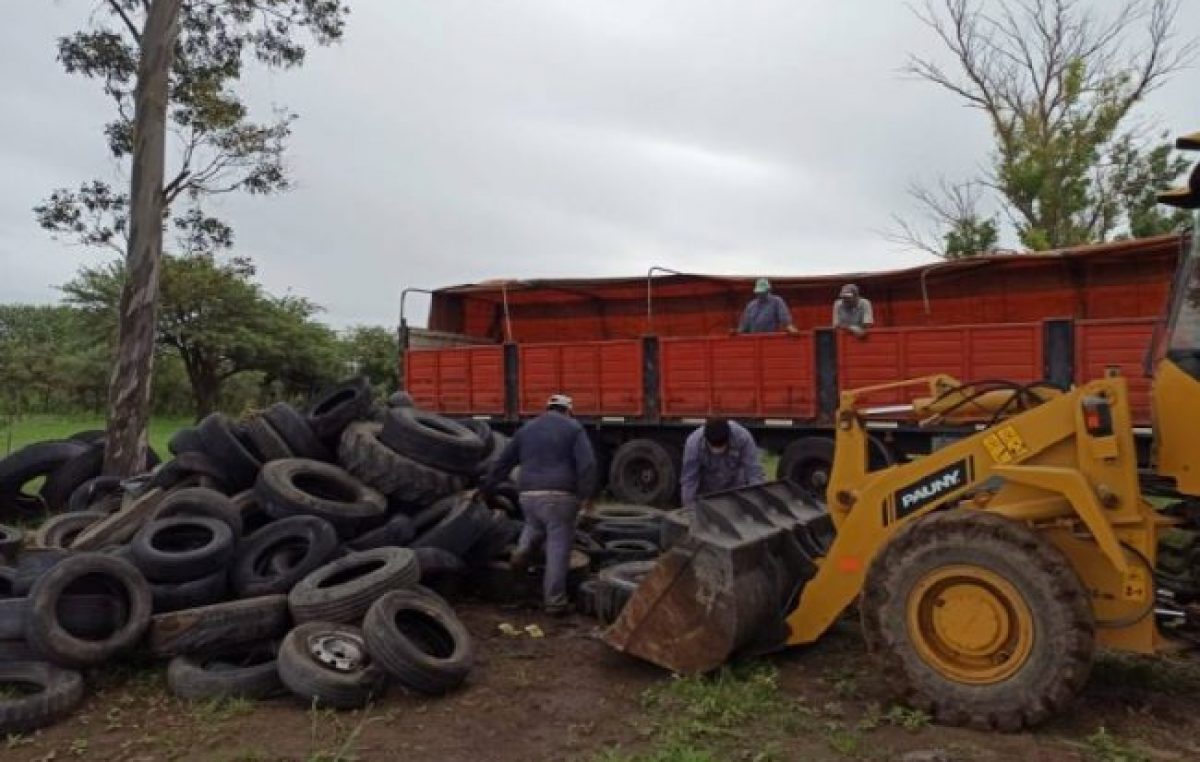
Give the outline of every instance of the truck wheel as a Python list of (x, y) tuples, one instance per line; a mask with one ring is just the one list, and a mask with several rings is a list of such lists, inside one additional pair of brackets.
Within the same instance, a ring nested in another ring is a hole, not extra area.
[(829, 482), (834, 456), (834, 441), (828, 437), (810, 436), (793, 441), (786, 447), (777, 464), (776, 479), (793, 481), (817, 501), (825, 502), (825, 494)]
[(1018, 522), (976, 510), (959, 509), (921, 518), (903, 529), (883, 549), (870, 566), (860, 607), (866, 642), (897, 696), (944, 724), (1009, 731), (1035, 725), (1065, 708), (1086, 682), (1095, 644), (1095, 626), (1088, 596), (1067, 559), (1041, 535)]
[(614, 454), (609, 474), (609, 489), (618, 501), (643, 505), (657, 505), (664, 506), (672, 504), (678, 492), (680, 472), (679, 459), (672, 447), (652, 439), (635, 439), (622, 444)]

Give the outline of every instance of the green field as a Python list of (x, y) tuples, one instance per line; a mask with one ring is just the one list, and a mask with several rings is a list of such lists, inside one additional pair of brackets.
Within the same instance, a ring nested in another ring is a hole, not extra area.
[[(0, 457), (30, 444), (53, 439), (62, 439), (80, 431), (104, 428), (105, 422), (101, 414), (90, 415), (86, 414), (70, 415), (36, 414), (17, 418), (0, 417)], [(186, 417), (153, 418), (150, 427), (150, 444), (160, 456), (167, 454), (167, 442), (176, 431), (192, 423), (191, 419)]]

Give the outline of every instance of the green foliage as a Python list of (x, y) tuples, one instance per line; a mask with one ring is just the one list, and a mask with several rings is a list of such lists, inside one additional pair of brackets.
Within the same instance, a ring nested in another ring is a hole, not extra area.
[(389, 394), (397, 389), (397, 358), (399, 350), (398, 339), (395, 332), (382, 327), (357, 325), (347, 330), (339, 338), (340, 351), (346, 376), (357, 375), (365, 375), (381, 397)]
[[(1038, 251), (1129, 236), (1145, 236), (1176, 230), (1183, 215), (1158, 211), (1153, 194), (1174, 183), (1188, 163), (1174, 154), (1165, 134), (1146, 136), (1131, 119), (1144, 97), (1195, 58), (1197, 39), (1178, 39), (1174, 23), (1180, 0), (1124, 0), (1111, 6), (1109, 16), (1101, 18), (1091, 7), (1068, 0), (1047, 0), (1031, 3), (1015, 0), (928, 0), (920, 16), (954, 58), (954, 71), (949, 71), (931, 57), (912, 55), (906, 71), (945, 89), (988, 118), (996, 146), (985, 175), (976, 181), (996, 192), (1023, 245)], [(994, 240), (996, 230), (969, 220), (961, 227), (948, 226), (946, 252), (961, 254), (981, 250), (980, 241)]]
[[(165, 256), (162, 263), (157, 342), (162, 350), (179, 361), (191, 387), (197, 415), (204, 415), (217, 408), (225, 383), (243, 374), (258, 372), (258, 386), (271, 389), (279, 396), (295, 396), (308, 393), (337, 375), (337, 347), (333, 331), (312, 319), (319, 307), (305, 299), (289, 296), (278, 298), (267, 294), (253, 279), (256, 271), (248, 259), (235, 258), (222, 262), (207, 254), (177, 257)], [(76, 278), (63, 287), (67, 301), (88, 315), (92, 336), (98, 341), (113, 342), (124, 272), (123, 263), (116, 261), (103, 265), (82, 268)]]
[(1150, 756), (1144, 752), (1122, 741), (1108, 732), (1102, 725), (1097, 731), (1085, 739), (1085, 752), (1087, 759), (1091, 762), (1149, 762)]
[(995, 219), (982, 219), (978, 217), (970, 217), (957, 220), (952, 228), (945, 233), (944, 244), (944, 257), (951, 259), (972, 256), (995, 249), (998, 243), (998, 231)]
[[(250, 60), (270, 68), (291, 68), (303, 64), (307, 42), (325, 46), (341, 39), (348, 10), (342, 0), (192, 0), (181, 5), (179, 36), (170, 75), (168, 125), (177, 159), (162, 191), (167, 209), (182, 195), (191, 203), (188, 211), (170, 216), (182, 253), (209, 252), (232, 245), (232, 230), (220, 220), (203, 213), (203, 201), (207, 196), (238, 191), (264, 195), (289, 189), (284, 153), (295, 115), (280, 109), (269, 122), (252, 122), (247, 106), (234, 90)], [(116, 117), (103, 128), (110, 154), (119, 161), (128, 161), (133, 149), (133, 105), (142, 30), (149, 4), (139, 0), (113, 0), (98, 5), (88, 16), (88, 28), (58, 39), (58, 59), (67, 72), (96, 81), (113, 103)], [(105, 246), (120, 250), (128, 227), (128, 196), (101, 179), (83, 183), (77, 190), (60, 188), (34, 210), (40, 226), (90, 246)]]

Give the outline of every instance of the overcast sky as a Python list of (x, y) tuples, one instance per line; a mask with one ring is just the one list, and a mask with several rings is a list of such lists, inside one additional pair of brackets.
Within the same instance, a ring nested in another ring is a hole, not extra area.
[[(922, 261), (881, 238), (891, 213), (909, 211), (903, 188), (911, 178), (961, 177), (986, 160), (990, 138), (982, 118), (942, 91), (897, 74), (907, 52), (932, 48), (931, 36), (900, 0), (602, 0), (352, 0), (346, 37), (338, 47), (313, 49), (301, 71), (252, 75), (245, 87), (259, 115), (278, 103), (300, 113), (288, 157), (297, 188), (283, 196), (223, 198), (210, 207), (236, 227), (236, 252), (254, 257), (268, 290), (301, 294), (325, 306), (329, 323), (395, 323), (399, 291), (406, 286), (435, 287), (496, 277), (639, 275), (655, 264), (688, 271), (751, 274), (803, 274), (886, 269)], [(98, 4), (95, 0), (31, 0), (0, 29), (3, 111), (0, 128), (0, 302), (47, 302), (80, 265), (108, 256), (52, 240), (35, 225), (30, 209), (52, 189), (115, 173), (100, 130), (112, 111), (95, 83), (64, 74), (55, 59), (55, 38), (79, 27)], [(1152, 97), (1142, 114), (1174, 133), (1200, 129), (1197, 72), (1190, 69)], [(1180, 28), (1200, 31), (1200, 2), (1186, 1)], [(409, 316), (424, 322), (422, 303)]]

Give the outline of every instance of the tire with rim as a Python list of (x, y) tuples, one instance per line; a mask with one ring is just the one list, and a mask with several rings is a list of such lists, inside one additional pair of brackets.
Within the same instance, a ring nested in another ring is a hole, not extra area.
[(445, 693), (461, 685), (471, 670), (474, 660), (474, 648), (469, 632), (444, 600), (429, 590), (414, 589), (388, 593), (372, 604), (363, 622), (363, 630), (368, 649), (379, 665), (401, 684), (419, 692), (432, 695)]
[[(337, 551), (338, 539), (336, 531), (328, 522), (314, 516), (294, 516), (270, 523), (248, 537), (239, 549), (231, 574), (232, 584), (239, 597), (250, 597), (289, 592), (300, 580), (329, 561)], [(272, 563), (277, 554), (284, 551), (292, 553), (291, 563), (282, 569)]]
[[(132, 648), (139, 642), (149, 623), (152, 611), (151, 592), (144, 578), (131, 564), (113, 556), (97, 553), (81, 553), (62, 560), (47, 571), (34, 583), (29, 595), (29, 610), (26, 625), (26, 638), (34, 649), (55, 664), (72, 667), (90, 666), (102, 663)], [(59, 604), (65, 596), (83, 592), (104, 594), (123, 600), (125, 617), (121, 624), (102, 637), (78, 637), (65, 628)]]
[(870, 564), (860, 607), (865, 639), (897, 697), (943, 724), (1008, 731), (1035, 725), (1069, 705), (1087, 680), (1095, 645), (1095, 624), (1087, 592), (1067, 559), (1048, 540), (1021, 523), (977, 510), (957, 509), (920, 518), (899, 531)]
[(388, 411), (380, 437), (385, 444), (397, 452), (425, 465), (456, 474), (471, 475), (475, 473), (482, 456), (484, 444), (475, 433), (456, 421), (434, 413), (413, 408), (393, 408)]
[(196, 580), (226, 568), (235, 551), (233, 532), (224, 521), (204, 516), (179, 515), (150, 521), (137, 532), (130, 545), (134, 563), (150, 581), (172, 583)]
[(307, 422), (316, 436), (321, 440), (327, 442), (336, 442), (348, 425), (367, 416), (372, 400), (370, 384), (365, 377), (359, 377), (338, 384), (320, 395), (313, 401), (307, 416)]
[(191, 653), (204, 653), (216, 649), (281, 638), (290, 626), (287, 597), (283, 595), (271, 595), (226, 602), (155, 615), (149, 629), (148, 643), (151, 654), (161, 657), (170, 657)]
[(834, 441), (827, 437), (804, 437), (788, 444), (781, 455), (777, 464), (776, 479), (793, 481), (813, 498), (824, 504), (834, 456)]
[(287, 459), (266, 464), (259, 475), (256, 490), (268, 513), (275, 518), (297, 515), (312, 515), (327, 520), (344, 536), (353, 536), (367, 524), (382, 517), (386, 509), (386, 498), (376, 490), (363, 484), (339, 467), (317, 461), (301, 459)]
[(652, 439), (635, 439), (624, 443), (614, 453), (609, 473), (609, 490), (619, 501), (632, 504), (665, 506), (673, 504), (678, 493), (680, 470), (680, 456), (675, 447)]
[(159, 504), (154, 514), (155, 519), (162, 519), (180, 516), (193, 516), (206, 517), (218, 520), (226, 524), (235, 538), (242, 537), (244, 530), (242, 513), (229, 497), (216, 490), (199, 487), (193, 487), (170, 492)]
[(279, 675), (284, 685), (307, 705), (340, 709), (360, 708), (382, 695), (386, 688), (386, 673), (374, 663), (368, 650), (361, 629), (353, 625), (324, 622), (311, 622), (295, 627), (284, 639), (280, 646), (277, 663)]
[(171, 659), (167, 671), (167, 684), (172, 694), (185, 700), (217, 700), (233, 698), (262, 699), (277, 695), (284, 690), (277, 669), (277, 643), (265, 642), (224, 648), (202, 655), (182, 655)]
[(44, 662), (30, 661), (0, 661), (0, 683), (28, 685), (38, 688), (35, 692), (0, 699), (0, 735), (13, 735), (25, 733), (51, 725), (68, 716), (82, 703), (84, 696), (84, 686), (82, 676), (76, 671), (60, 668)]
[(466, 481), (464, 477), (427, 466), (394, 451), (379, 439), (383, 424), (367, 422), (358, 422), (350, 425), (343, 433), (339, 449), (340, 462), (351, 474), (391, 498), (413, 504), (429, 504), (465, 488)]
[(411, 587), (418, 582), (420, 571), (414, 552), (406, 548), (378, 548), (348, 555), (315, 570), (294, 586), (288, 596), (289, 607), (295, 622), (321, 621), (332, 622), (348, 622), (359, 621), (374, 600), (386, 592)]
[(286, 403), (280, 402), (271, 406), (263, 413), (263, 417), (281, 437), (295, 457), (326, 461), (332, 460), (332, 453), (319, 439), (304, 416), (292, 406)]
[(107, 518), (108, 514), (100, 511), (81, 511), (60, 514), (47, 519), (37, 530), (34, 537), (34, 541), (38, 546), (50, 548), (69, 548), (71, 543), (82, 531), (96, 523)]
[(243, 489), (254, 483), (262, 462), (240, 438), (233, 422), (229, 417), (221, 413), (213, 413), (204, 419), (196, 429), (205, 453), (219, 466), (226, 477), (226, 483), (233, 489)]

